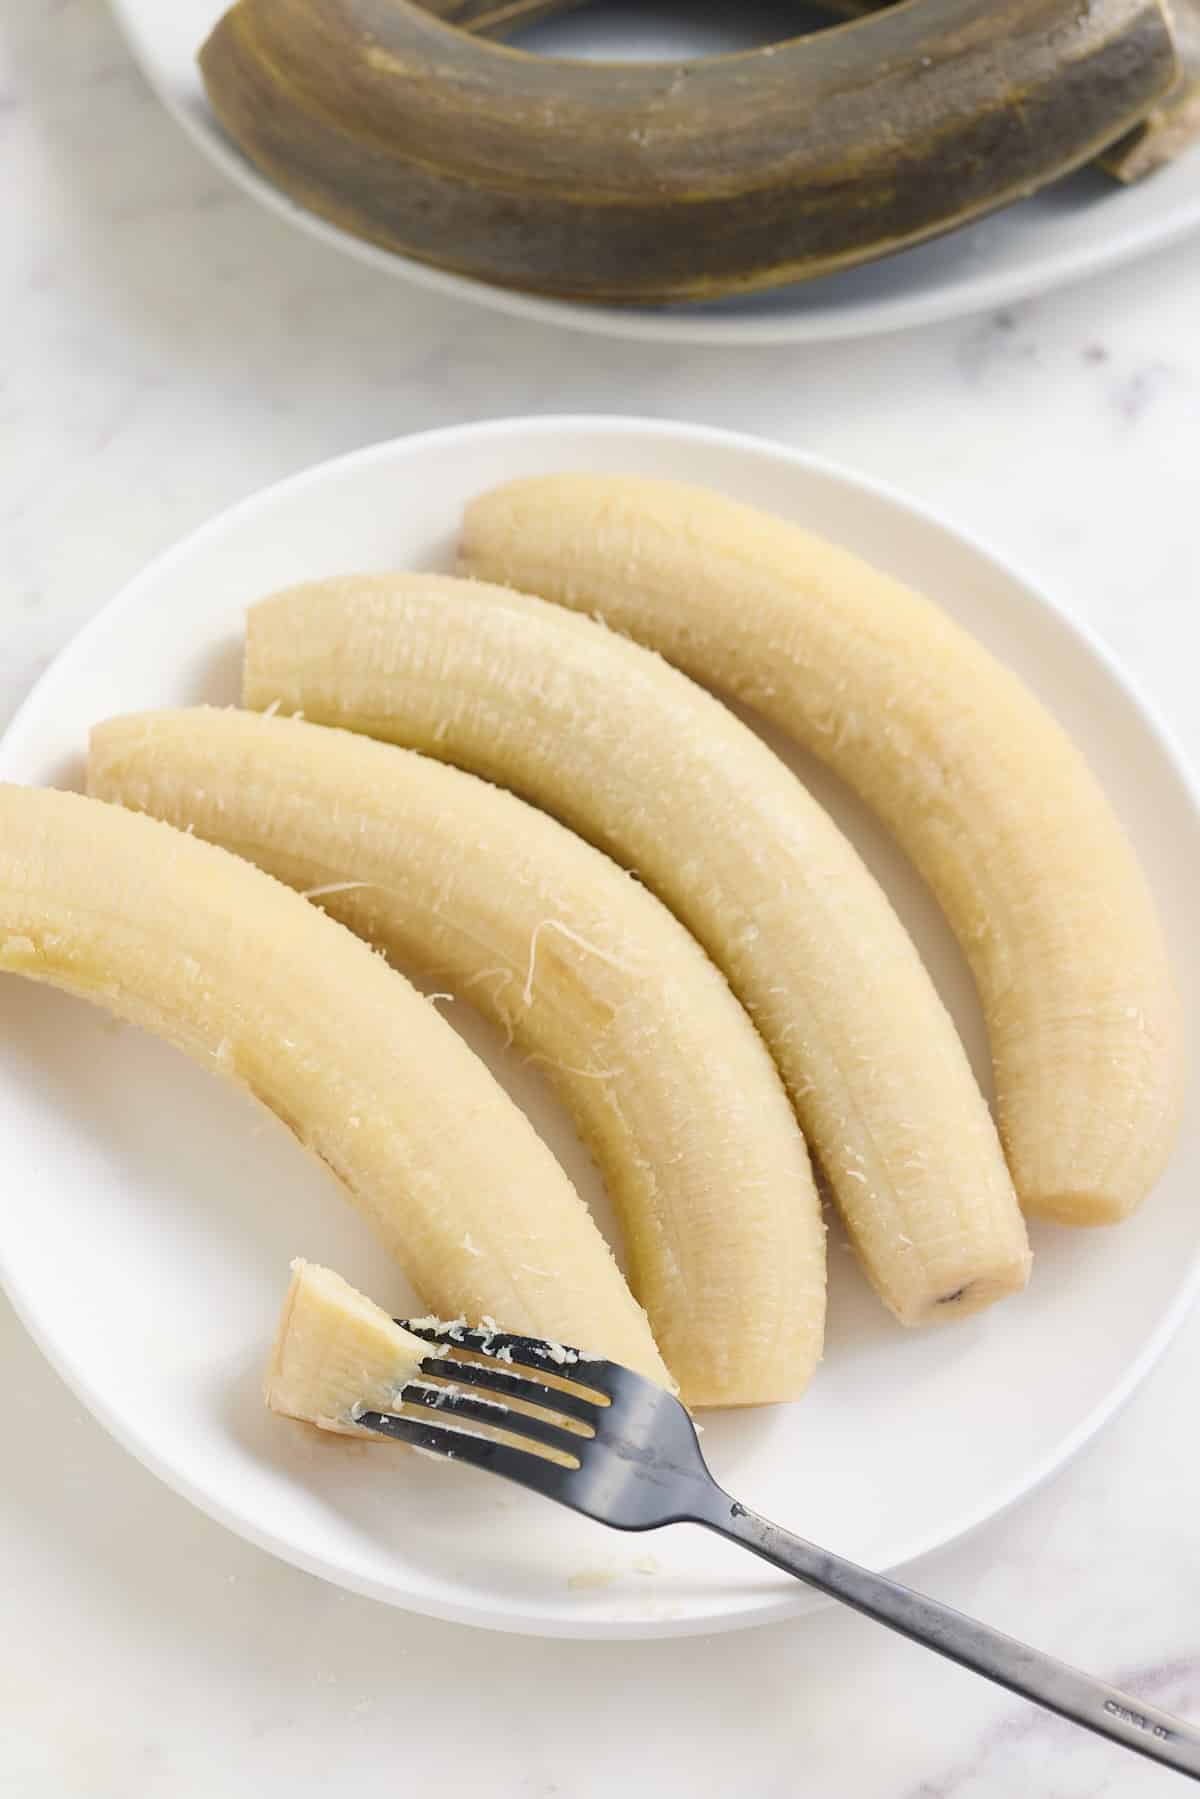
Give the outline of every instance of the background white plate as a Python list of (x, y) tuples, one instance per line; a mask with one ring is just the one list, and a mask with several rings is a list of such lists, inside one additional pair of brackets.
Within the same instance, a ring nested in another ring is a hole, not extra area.
[[(7, 1160), (0, 1275), (27, 1325), (80, 1397), (131, 1451), (216, 1518), (295, 1563), (368, 1594), (436, 1615), (519, 1631), (599, 1636), (670, 1634), (744, 1625), (807, 1609), (807, 1594), (697, 1529), (622, 1538), (478, 1474), (291, 1427), (265, 1414), (259, 1396), (260, 1371), (293, 1254), (329, 1262), (396, 1310), (408, 1303), (395, 1269), (332, 1183), (271, 1119), (178, 1055), (70, 999), (14, 979), (0, 983), (0, 1134)], [(0, 777), (35, 782), (77, 781), (88, 724), (120, 709), (235, 698), (243, 606), (285, 582), (355, 569), (447, 564), (466, 497), (519, 472), (596, 467), (672, 475), (710, 484), (821, 529), (926, 589), (1026, 676), (1084, 745), (1133, 833), (1160, 896), (1190, 1014), (1200, 1009), (1193, 908), (1200, 881), (1198, 802), (1169, 745), (1103, 655), (1008, 568), (891, 494), (752, 439), (657, 423), (546, 418), (457, 428), (388, 444), (312, 470), (233, 509), (155, 563), (89, 626), (43, 678), (0, 747)], [(1140, 1217), (1115, 1232), (1035, 1231), (1036, 1275), (1027, 1294), (982, 1317), (932, 1333), (904, 1333), (885, 1316), (835, 1237), (827, 1360), (803, 1404), (709, 1417), (704, 1442), (719, 1475), (745, 1500), (820, 1541), (877, 1566), (899, 1564), (951, 1539), (1023, 1494), (1061, 1463), (1130, 1392), (1179, 1321), (1197, 1273), (1200, 1109), (1194, 1102), (1172, 1170)], [(890, 888), (976, 1052), (980, 1027), (964, 969), (924, 890), (843, 790), (796, 758)], [(471, 1034), (595, 1200), (596, 1177), (549, 1096), (480, 1027)]]
[[(1034, 198), (930, 244), (847, 272), (749, 297), (690, 307), (652, 309), (593, 307), (514, 292), (429, 267), (367, 243), (299, 207), (257, 173), (220, 132), (208, 108), (194, 57), (226, 5), (224, 0), (111, 0), (134, 53), (164, 103), (206, 153), (249, 193), (320, 238), (368, 263), (427, 287), (530, 318), (605, 335), (690, 343), (773, 343), (830, 340), (900, 329), (1003, 305), (1133, 259), (1200, 227), (1200, 146), (1140, 185), (1125, 189), (1094, 170), (1084, 170)], [(586, 12), (541, 26), (523, 42), (562, 54), (659, 55), (704, 53), (781, 35), (780, 10), (761, 1), (735, 10), (710, 0), (682, 0), (648, 9), (632, 0), (592, 20)]]

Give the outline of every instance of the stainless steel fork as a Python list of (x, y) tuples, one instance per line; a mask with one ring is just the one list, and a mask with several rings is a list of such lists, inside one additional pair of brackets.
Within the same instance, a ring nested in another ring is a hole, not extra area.
[(540, 1341), (495, 1331), (404, 1325), (434, 1346), (393, 1412), (357, 1411), (359, 1424), (377, 1433), (505, 1477), (594, 1520), (624, 1531), (646, 1531), (677, 1523), (696, 1523), (733, 1541), (803, 1582), (990, 1680), (1126, 1748), (1200, 1781), (1200, 1729), (1052, 1658), (905, 1586), (834, 1555), (758, 1516), (719, 1487), (707, 1468), (690, 1415), (674, 1397), (623, 1366)]

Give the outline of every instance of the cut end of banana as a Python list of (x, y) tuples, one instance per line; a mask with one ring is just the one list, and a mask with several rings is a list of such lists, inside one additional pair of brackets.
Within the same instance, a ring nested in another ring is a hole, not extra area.
[(1015, 1257), (1007, 1267), (993, 1267), (988, 1275), (967, 1281), (958, 1287), (942, 1293), (913, 1317), (901, 1319), (902, 1323), (920, 1326), (949, 1322), (971, 1316), (988, 1308), (1003, 1299), (1025, 1290), (1031, 1270), (1032, 1257), (1027, 1253)]
[(330, 1269), (298, 1259), (291, 1264), (292, 1273), (266, 1375), (265, 1400), (271, 1411), (343, 1434), (365, 1435), (354, 1422), (355, 1409), (393, 1410), (405, 1385), (416, 1376), (422, 1359), (430, 1353), (430, 1345), (403, 1329), (385, 1312)]

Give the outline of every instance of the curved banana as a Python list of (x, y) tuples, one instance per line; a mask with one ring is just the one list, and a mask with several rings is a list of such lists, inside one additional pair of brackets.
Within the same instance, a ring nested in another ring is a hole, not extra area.
[(1170, 1153), (1182, 1098), (1184, 1065), (1179, 1009), (1153, 901), (1123, 831), (1083, 758), (1028, 689), (937, 607), (865, 562), (805, 531), (711, 492), (663, 481), (567, 475), (513, 483), (471, 503), (464, 524), (464, 566), (599, 617), (756, 709), (836, 770), (884, 820), (932, 888), (971, 963), (989, 1029), (1001, 1132), (1018, 1192), (1027, 1210), (1071, 1223), (1111, 1223), (1137, 1207)]
[[(1181, 73), (1176, 85), (1162, 96), (1129, 135), (1105, 149), (1097, 165), (1126, 183), (1137, 180), (1178, 155), (1200, 135), (1200, 0), (1170, 0), (1169, 11)], [(583, 0), (414, 0), (426, 11), (459, 28), (484, 36), (507, 37), (546, 18), (576, 9)], [(819, 0), (819, 11), (841, 20), (860, 19), (900, 0)]]
[(668, 911), (606, 857), (513, 795), (431, 759), (318, 725), (230, 710), (198, 709), (118, 718), (92, 731), (89, 790), (220, 843), (302, 891), (375, 946), (476, 1006), (546, 1070), (592, 1151), (623, 1222), (632, 1287), (684, 1397), (692, 1405), (751, 1404), (799, 1396), (820, 1358), (824, 1317), (824, 1227), (804, 1143), (770, 1056), (718, 971)]
[(76, 794), (0, 785), (0, 967), (74, 992), (167, 1039), (207, 1066), (248, 1086), (345, 1185), (427, 1302), (447, 1315), (492, 1316), (559, 1339), (572, 1333), (669, 1384), (646, 1324), (587, 1210), (550, 1153), (484, 1067), (428, 1002), (348, 931), (239, 858), (159, 822)]
[[(1165, 0), (915, 0), (845, 26), (739, 54), (673, 63), (586, 63), (534, 56), (471, 35), (402, 0), (238, 0), (217, 25), (199, 57), (209, 97), (220, 123), (248, 158), (298, 202), (363, 237), (401, 253), (490, 282), (589, 300), (654, 301), (709, 298), (826, 273), (924, 240), (1024, 195), (1089, 159), (1128, 130), (1176, 83), (1178, 64)], [(438, 9), (484, 28), (497, 24), (483, 9), (437, 0)]]
[(252, 708), (272, 706), (400, 742), (512, 786), (643, 877), (708, 950), (756, 1021), (782, 1073), (802, 1125), (825, 1169), (869, 1275), (895, 1313), (909, 1324), (973, 1310), (1024, 1284), (1028, 1265), (1024, 1229), (995, 1132), (951, 1023), (891, 906), (842, 835), (778, 759), (720, 704), (651, 654), (595, 624), (536, 599), (444, 576), (400, 575), (315, 582), (256, 605), (249, 613), (245, 697)]

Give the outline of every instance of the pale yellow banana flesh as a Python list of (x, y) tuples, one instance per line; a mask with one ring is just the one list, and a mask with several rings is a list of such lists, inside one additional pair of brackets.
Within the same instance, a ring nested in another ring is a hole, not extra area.
[(93, 730), (89, 763), (91, 791), (222, 844), (304, 892), (370, 942), (483, 1011), (547, 1071), (593, 1154), (622, 1218), (633, 1288), (685, 1400), (692, 1405), (750, 1404), (799, 1396), (820, 1357), (824, 1315), (824, 1230), (805, 1146), (773, 1062), (722, 976), (666, 908), (601, 853), (516, 796), (427, 757), (299, 720), (230, 710), (193, 709), (114, 719)]
[(735, 695), (804, 745), (858, 791), (889, 827), (934, 891), (972, 966), (989, 1029), (1000, 1127), (1017, 1190), (1027, 1210), (1073, 1224), (1112, 1223), (1134, 1210), (1154, 1183), (1171, 1152), (1185, 1079), (1180, 1013), (1153, 900), (1126, 837), (1085, 760), (1027, 688), (937, 607), (861, 559), (799, 528), (703, 489), (639, 478), (560, 475), (514, 482), (476, 500), (467, 508), (461, 553), (466, 570), (601, 618), (707, 683)]
[(397, 1258), (424, 1301), (447, 1315), (494, 1316), (508, 1328), (578, 1343), (668, 1381), (646, 1324), (592, 1219), (553, 1157), (483, 1065), (420, 994), (342, 926), (248, 863), (163, 823), (77, 794), (0, 785), (0, 967), (76, 993), (163, 1037), (254, 1092), (342, 1182)]
[(330, 1431), (365, 1435), (354, 1422), (355, 1408), (383, 1412), (395, 1409), (405, 1385), (419, 1374), (420, 1361), (431, 1353), (429, 1344), (401, 1328), (391, 1317), (332, 1270), (298, 1259), (292, 1263), (292, 1278), (284, 1303), (266, 1375), (264, 1393), (268, 1407), (282, 1415), (312, 1423)]
[(644, 879), (706, 947), (758, 1024), (834, 1190), (868, 1274), (897, 1316), (910, 1323), (975, 1309), (1023, 1285), (1029, 1264), (1025, 1232), (995, 1131), (951, 1023), (892, 908), (847, 842), (784, 766), (725, 708), (659, 659), (594, 623), (532, 598), (445, 576), (398, 575), (315, 582), (258, 604), (249, 616), (245, 693), (249, 706), (283, 710), (405, 744), (509, 786), (555, 815)]

